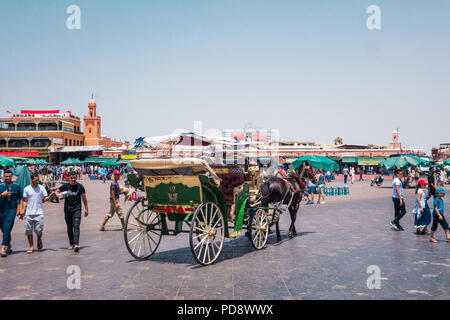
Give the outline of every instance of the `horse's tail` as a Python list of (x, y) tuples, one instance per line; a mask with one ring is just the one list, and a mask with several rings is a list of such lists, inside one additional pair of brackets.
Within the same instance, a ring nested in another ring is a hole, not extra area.
[(264, 207), (268, 207), (269, 205), (270, 188), (270, 184), (269, 181), (266, 180), (261, 186), (261, 205)]

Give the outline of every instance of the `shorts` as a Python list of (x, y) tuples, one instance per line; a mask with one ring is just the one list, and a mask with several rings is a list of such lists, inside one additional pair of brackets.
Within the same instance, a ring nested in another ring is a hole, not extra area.
[(308, 194), (313, 194), (315, 191), (315, 187), (308, 187), (307, 190), (308, 190)]
[(325, 185), (323, 184), (319, 184), (318, 187), (319, 190), (323, 190), (325, 187)]
[(433, 219), (431, 231), (435, 232), (437, 230), (438, 224), (440, 224), (444, 230), (449, 230), (449, 227), (447, 222), (444, 216), (442, 216), (443, 218), (443, 220), (439, 220), (438, 216), (433, 214)]
[(123, 219), (123, 210), (118, 201), (118, 207), (117, 209), (113, 200), (110, 200), (110, 209), (108, 215), (111, 219), (113, 217), (116, 212), (120, 219)]
[(42, 234), (44, 223), (44, 216), (42, 215), (26, 215), (25, 218), (25, 233), (27, 236), (32, 235), (33, 231), (34, 230), (36, 234), (40, 236)]

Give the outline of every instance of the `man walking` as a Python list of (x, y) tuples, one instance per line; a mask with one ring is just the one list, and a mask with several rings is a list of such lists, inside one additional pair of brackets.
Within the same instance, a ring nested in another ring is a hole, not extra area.
[(81, 216), (81, 200), (83, 201), (86, 218), (88, 215), (88, 204), (84, 187), (77, 182), (77, 173), (73, 171), (68, 173), (69, 179), (69, 183), (67, 183), (55, 190), (56, 195), (62, 199), (65, 199), (64, 204), (64, 212), (70, 246), (69, 245), (68, 250), (73, 250), (77, 253), (80, 248), (79, 243)]
[(110, 210), (108, 214), (105, 218), (99, 229), (99, 231), (105, 231), (105, 226), (108, 220), (113, 217), (116, 212), (117, 214), (120, 219), (122, 226), (124, 229), (124, 225), (123, 210), (119, 202), (120, 188), (118, 182), (120, 178), (120, 172), (116, 170), (115, 172), (114, 170), (114, 177), (112, 183), (111, 181), (110, 190)]
[(400, 231), (404, 231), (399, 222), (402, 217), (406, 214), (406, 209), (404, 201), (403, 192), (403, 185), (401, 179), (403, 175), (403, 171), (401, 169), (397, 169), (394, 171), (395, 177), (392, 184), (393, 188), (393, 194), (392, 198), (394, 205), (395, 216), (393, 222), (392, 220), (390, 224), (395, 230)]
[(106, 183), (107, 170), (108, 172), (107, 168), (102, 166), (103, 167), (99, 168), (99, 171), (101, 175), (101, 177), (103, 181), (103, 183)]
[(348, 177), (349, 171), (348, 167), (346, 165), (343, 170), (344, 180), (344, 184), (347, 184)]
[(434, 199), (436, 196), (436, 190), (435, 171), (434, 167), (431, 167), (429, 171), (429, 173), (427, 177), (428, 183), (428, 190), (427, 201), (432, 195)]
[(26, 228), (25, 233), (28, 239), (30, 246), (27, 252), (29, 254), (34, 253), (33, 229), (37, 236), (37, 247), (39, 251), (43, 246), (42, 242), (43, 220), (43, 214), (44, 214), (42, 205), (45, 201), (49, 200), (53, 193), (48, 195), (45, 187), (39, 184), (39, 176), (34, 174), (31, 177), (31, 184), (24, 188), (22, 205), (20, 219), (22, 221), (25, 215)]
[(0, 253), (0, 257), (5, 257), (12, 252), (11, 243), (11, 232), (14, 225), (14, 221), (23, 195), (22, 190), (18, 184), (12, 182), (12, 172), (9, 170), (4, 170), (4, 183), (0, 183), (0, 228), (3, 234), (2, 245)]

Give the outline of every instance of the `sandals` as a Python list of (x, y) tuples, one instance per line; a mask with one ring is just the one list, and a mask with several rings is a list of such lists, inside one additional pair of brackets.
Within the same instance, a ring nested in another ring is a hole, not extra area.
[(39, 240), (37, 246), (38, 250), (41, 250), (43, 247), (42, 239), (40, 242)]
[(74, 252), (78, 252), (80, 250), (80, 246), (76, 245), (78, 246), (74, 246)]
[(12, 252), (12, 248), (10, 247), (9, 246), (6, 250), (6, 254), (11, 254)]
[(7, 256), (6, 252), (1, 252), (0, 255), (2, 257), (7, 257)]
[(437, 240), (433, 238), (429, 238), (431, 239), (429, 241), (433, 243), (437, 243)]
[(34, 252), (34, 249), (29, 249), (25, 252), (28, 254), (30, 254)]
[(72, 245), (67, 248), (69, 250), (73, 250), (74, 246)]

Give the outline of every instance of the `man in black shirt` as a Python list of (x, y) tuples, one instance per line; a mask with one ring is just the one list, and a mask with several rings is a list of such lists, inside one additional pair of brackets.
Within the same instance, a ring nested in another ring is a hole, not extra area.
[(81, 200), (83, 200), (85, 211), (85, 217), (88, 217), (88, 205), (84, 186), (77, 182), (77, 174), (74, 170), (69, 173), (69, 183), (63, 185), (55, 190), (56, 195), (62, 199), (65, 199), (64, 208), (65, 219), (67, 226), (67, 231), (70, 244), (69, 249), (78, 252), (80, 248), (79, 243), (81, 216)]
[(435, 182), (434, 167), (431, 167), (429, 171), (428, 178), (427, 176), (428, 182), (428, 187), (429, 191), (427, 196), (427, 200), (433, 195), (434, 198), (436, 189)]

